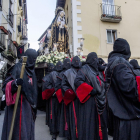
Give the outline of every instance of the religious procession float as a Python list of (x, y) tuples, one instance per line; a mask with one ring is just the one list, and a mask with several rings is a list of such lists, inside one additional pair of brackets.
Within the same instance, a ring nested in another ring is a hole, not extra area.
[[(68, 58), (72, 59), (72, 57), (70, 53), (69, 44), (69, 38), (68, 27), (65, 20), (65, 13), (63, 8), (59, 7), (58, 7), (55, 12), (55, 17), (52, 22), (50, 26), (48, 27), (46, 36), (42, 45), (39, 49), (38, 52), (39, 55), (36, 61), (36, 73), (38, 82), (39, 96), (40, 96), (39, 99), (43, 104), (41, 95), (42, 91), (41, 89), (42, 85), (42, 78), (46, 75), (47, 71), (47, 67), (49, 63), (53, 63), (55, 66), (58, 61), (64, 62), (62, 61), (66, 58)], [(81, 61), (85, 61), (85, 57), (80, 55), (78, 55), (81, 60)]]

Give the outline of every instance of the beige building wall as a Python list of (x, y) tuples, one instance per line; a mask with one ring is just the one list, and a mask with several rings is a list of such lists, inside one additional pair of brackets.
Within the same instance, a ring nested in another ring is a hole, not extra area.
[[(73, 28), (74, 23), (73, 14), (75, 14), (77, 19), (77, 30), (75, 34), (77, 33), (77, 39), (79, 43), (81, 37), (85, 38), (83, 51), (83, 55), (87, 55), (89, 53), (93, 51), (97, 52), (100, 57), (102, 57), (107, 60), (107, 55), (111, 52), (113, 48), (113, 44), (108, 44), (107, 41), (107, 34), (106, 30), (108, 29), (117, 30), (117, 38), (122, 38), (126, 39), (129, 43), (131, 48), (132, 56), (130, 57), (138, 59), (140, 63), (140, 54), (139, 56), (140, 50), (140, 17), (139, 19), (140, 11), (139, 9), (140, 5), (140, 1), (136, 0), (134, 1), (130, 0), (124, 1), (126, 0), (114, 0), (114, 4), (121, 7), (122, 21), (119, 22), (121, 23), (117, 23), (105, 22), (101, 21), (101, 8), (100, 4), (102, 3), (102, 0), (75, 0), (76, 5), (76, 12), (72, 13), (73, 12), (66, 13), (66, 7), (71, 7), (72, 12), (74, 5), (74, 0), (67, 0), (65, 6), (65, 10), (66, 14), (72, 22), (72, 24), (70, 23), (69, 22), (68, 26)], [(72, 30), (72, 32), (70, 32), (71, 37), (75, 31), (76, 30)], [(75, 47), (79, 47), (81, 45), (78, 43)]]
[[(14, 15), (13, 26), (12, 28), (9, 23), (9, 18), (8, 20), (9, 16), (9, 0), (3, 0), (2, 5), (2, 11), (0, 13), (1, 19), (0, 23), (2, 27), (3, 25), (6, 30), (11, 32), (12, 34), (12, 41), (16, 41), (17, 37), (17, 15), (18, 17), (17, 12), (17, 4), (18, 0), (11, 0), (13, 4), (12, 5), (11, 10)], [(6, 35), (5, 40), (6, 50), (7, 52), (8, 44), (8, 35)]]

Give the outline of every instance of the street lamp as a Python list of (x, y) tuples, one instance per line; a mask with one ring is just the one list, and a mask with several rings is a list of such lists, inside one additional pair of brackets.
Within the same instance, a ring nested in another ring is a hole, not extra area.
[(84, 38), (80, 38), (80, 46), (83, 47), (84, 43), (85, 38), (84, 40)]
[(77, 55), (80, 56), (81, 54), (81, 52), (82, 50), (80, 46), (78, 49), (77, 47)]

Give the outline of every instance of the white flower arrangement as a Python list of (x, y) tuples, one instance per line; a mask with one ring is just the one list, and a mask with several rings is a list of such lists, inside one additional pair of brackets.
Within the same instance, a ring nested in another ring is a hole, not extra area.
[(81, 62), (85, 62), (86, 60), (87, 59), (83, 56), (77, 56), (80, 58)]
[(58, 61), (64, 62), (63, 61), (64, 59), (69, 57), (66, 56), (68, 55), (63, 52), (60, 52), (60, 53), (57, 51), (53, 52), (52, 50), (51, 53), (47, 55), (38, 56), (36, 61), (36, 65), (38, 63), (44, 62), (51, 63), (53, 63), (55, 66)]

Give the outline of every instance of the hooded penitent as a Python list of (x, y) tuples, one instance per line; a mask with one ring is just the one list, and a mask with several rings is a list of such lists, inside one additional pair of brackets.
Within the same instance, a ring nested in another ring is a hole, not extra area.
[(140, 69), (140, 67), (137, 60), (134, 59), (130, 61), (130, 63), (133, 67), (135, 69)]
[(71, 68), (71, 62), (69, 58), (66, 58), (63, 63), (64, 70), (67, 70)]
[(82, 65), (82, 64), (79, 57), (77, 56), (75, 56), (72, 60), (71, 66), (77, 69), (79, 69)]
[[(79, 102), (78, 97), (77, 99), (75, 90), (74, 81), (76, 77), (77, 73), (80, 68), (82, 64), (79, 57), (77, 56), (76, 56), (72, 59), (71, 68), (64, 72), (62, 80), (62, 92), (64, 97), (63, 99), (66, 106), (64, 111), (65, 117), (64, 116), (64, 121), (62, 121), (61, 128), (64, 128), (65, 130), (66, 133), (67, 131), (66, 137), (71, 140), (76, 140), (78, 137), (78, 118)], [(70, 116), (72, 117), (69, 117)]]
[(53, 63), (50, 63), (48, 66), (48, 72), (52, 72), (53, 71), (55, 67)]
[(42, 90), (43, 91), (44, 91), (48, 88), (47, 87), (45, 83), (46, 80), (47, 82), (48, 76), (52, 71), (53, 71), (55, 66), (53, 65), (55, 64), (51, 63), (49, 64), (48, 65), (48, 74), (46, 75), (45, 76), (42, 80), (43, 81)]
[(103, 59), (102, 58), (98, 58), (99, 64), (103, 65), (105, 63)]
[(102, 58), (98, 58), (99, 63), (98, 66), (99, 71), (103, 72), (105, 69), (107, 64), (106, 64)]
[[(106, 102), (105, 90), (104, 85), (104, 81), (103, 77), (99, 71), (98, 68), (98, 58), (96, 53), (94, 51), (87, 56), (86, 64), (79, 70), (74, 83), (75, 83), (75, 85), (77, 96), (82, 104), (81, 105), (79, 113), (80, 115), (79, 120), (80, 124), (79, 125), (79, 129), (78, 133), (80, 134), (79, 137), (80, 140), (87, 140), (91, 139), (94, 140), (98, 140), (103, 138), (105, 140), (107, 139), (107, 131), (106, 120), (102, 114), (105, 108)], [(91, 92), (95, 91), (95, 94), (93, 95), (92, 96)], [(102, 124), (104, 125), (102, 128), (102, 130), (100, 129)], [(99, 118), (101, 117), (102, 119)], [(99, 120), (99, 124), (98, 122)]]
[[(32, 49), (28, 49), (25, 53), (25, 57), (26, 55), (28, 57), (26, 67), (25, 65), (25, 70), (23, 79), (23, 83), (21, 91), (21, 93), (18, 104), (17, 111), (15, 118), (14, 130), (13, 132), (12, 139), (17, 140), (22, 139), (26, 140), (30, 139), (34, 140), (34, 127), (36, 115), (37, 97), (38, 97), (37, 90), (37, 83), (36, 76), (34, 70), (35, 63), (37, 55), (36, 51)], [(15, 96), (17, 91), (16, 80), (20, 78), (20, 76), (22, 65), (22, 60), (19, 60), (21, 61), (14, 66), (7, 72), (6, 79), (4, 82), (3, 87), (5, 94), (11, 93), (14, 97)], [(11, 123), (14, 107), (15, 106), (11, 105), (6, 107), (5, 114), (4, 124), (3, 125), (2, 140), (7, 140), (10, 129)]]
[(94, 69), (94, 72), (95, 70), (98, 74), (98, 65), (99, 63), (97, 55), (95, 52), (91, 52), (93, 53), (89, 53), (87, 57), (86, 63), (93, 69)]
[[(33, 108), (36, 108), (37, 104), (37, 95), (38, 97), (37, 88), (37, 82), (35, 72), (34, 70), (36, 58), (37, 58), (37, 52), (33, 49), (27, 49), (24, 55), (25, 56), (27, 56), (27, 60), (26, 64), (25, 69), (23, 80), (24, 81), (23, 83), (22, 90), (26, 97), (29, 102)], [(14, 66), (10, 72), (10, 73), (13, 78), (13, 79), (17, 79), (21, 76), (20, 75), (22, 64), (22, 60)]]
[(63, 69), (63, 64), (60, 60), (56, 65), (56, 68), (55, 68), (57, 72), (61, 72)]
[(115, 42), (113, 47), (113, 51), (109, 54), (108, 60), (110, 64), (116, 57), (122, 57), (127, 60), (130, 58), (131, 54), (129, 43), (124, 39), (120, 38), (118, 38)]
[(60, 105), (61, 109), (60, 122), (59, 136), (62, 137), (66, 137), (65, 124), (65, 120), (66, 122), (65, 117), (65, 110), (66, 112), (64, 105), (65, 107), (63, 100), (62, 89), (62, 85), (61, 87), (64, 72), (71, 68), (71, 62), (69, 58), (66, 58), (63, 62), (63, 71), (59, 73), (58, 78), (57, 76), (57, 81), (55, 85), (56, 96), (57, 96), (59, 103), (61, 103), (61, 107)]
[[(114, 44), (114, 47), (112, 52), (110, 53), (108, 63), (109, 61), (108, 67), (106, 71), (107, 96), (108, 100), (108, 104), (113, 113), (116, 124), (114, 128), (114, 140), (131, 139), (139, 140), (140, 131), (136, 130), (140, 130), (139, 125), (140, 127), (140, 105), (139, 100), (138, 100), (140, 95), (138, 91), (139, 90), (137, 87), (136, 77), (133, 72), (134, 71), (130, 68), (132, 67), (128, 61), (131, 55), (130, 48), (130, 47), (127, 41), (123, 39), (117, 39)], [(136, 129), (131, 129), (134, 128)]]

